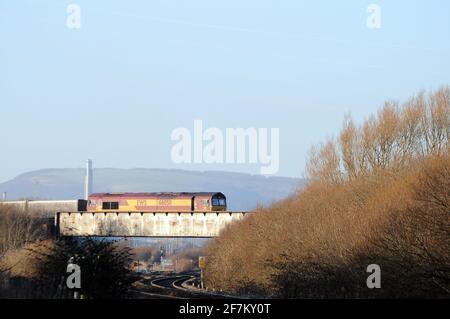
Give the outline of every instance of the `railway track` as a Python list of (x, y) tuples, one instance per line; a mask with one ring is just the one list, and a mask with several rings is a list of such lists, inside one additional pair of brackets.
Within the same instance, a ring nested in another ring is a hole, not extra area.
[(192, 274), (183, 274), (181, 275), (167, 275), (155, 278), (145, 277), (139, 281), (139, 289), (132, 290), (133, 294), (140, 298), (149, 299), (159, 299), (163, 298), (176, 299), (222, 299), (232, 298), (234, 297), (202, 291), (186, 288), (183, 284), (188, 281), (192, 280), (197, 277)]
[(195, 292), (192, 292), (182, 286), (183, 283), (188, 280), (194, 278), (194, 276), (190, 274), (189, 275), (167, 275), (156, 277), (150, 277), (146, 276), (139, 281), (136, 285), (138, 289), (133, 289), (132, 291), (135, 296), (139, 298), (150, 299), (159, 299), (163, 298), (174, 299), (191, 299), (200, 298), (199, 294)]
[(160, 278), (152, 280), (150, 284), (154, 287), (164, 289), (175, 289), (185, 291), (189, 291), (181, 285), (188, 280), (189, 280), (195, 277), (191, 275), (181, 275), (183, 276), (168, 277)]

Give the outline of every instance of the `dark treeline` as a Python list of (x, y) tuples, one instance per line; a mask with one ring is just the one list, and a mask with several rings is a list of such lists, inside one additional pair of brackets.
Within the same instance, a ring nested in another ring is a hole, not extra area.
[[(251, 295), (290, 298), (305, 298), (450, 297), (450, 168), (449, 151), (450, 119), (450, 89), (445, 87), (431, 93), (420, 93), (402, 105), (387, 101), (377, 114), (357, 126), (348, 116), (339, 135), (312, 149), (307, 166), (309, 182), (305, 189), (291, 197), (266, 208), (261, 208), (242, 222), (231, 225), (208, 247), (206, 277), (207, 286), (213, 289)], [(382, 289), (367, 289), (367, 267), (370, 263), (381, 266)]]

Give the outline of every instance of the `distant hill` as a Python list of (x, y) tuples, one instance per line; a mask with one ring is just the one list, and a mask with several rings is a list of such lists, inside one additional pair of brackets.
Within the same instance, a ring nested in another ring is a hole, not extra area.
[[(304, 184), (302, 179), (279, 177), (267, 177), (256, 175), (217, 171), (207, 171), (203, 172), (169, 169), (129, 169), (99, 168), (94, 170), (94, 192), (119, 192), (126, 191), (130, 192), (183, 191), (193, 192), (202, 191), (221, 191), (228, 197), (228, 209), (233, 210), (250, 210), (258, 204), (266, 205), (276, 200), (284, 198)], [(22, 198), (57, 199), (77, 199), (83, 197), (84, 169), (77, 169), (68, 168), (64, 169), (43, 169), (22, 174), (11, 180), (0, 184), (0, 193), (6, 191), (10, 200)]]

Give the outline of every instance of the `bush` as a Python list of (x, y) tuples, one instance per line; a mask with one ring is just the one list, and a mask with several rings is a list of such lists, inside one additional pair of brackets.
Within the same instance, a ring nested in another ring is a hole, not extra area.
[(19, 211), (7, 205), (0, 204), (0, 257), (4, 255), (8, 250), (21, 248), (25, 243), (34, 241), (45, 236), (45, 231), (42, 226), (43, 224), (42, 220), (25, 211)]
[[(241, 222), (230, 225), (207, 248), (207, 266), (205, 277), (208, 287), (233, 293), (290, 298), (365, 298), (388, 297), (450, 297), (450, 208), (450, 164), (448, 139), (450, 135), (450, 89), (443, 88), (428, 95), (421, 93), (400, 107), (394, 102), (386, 103), (379, 113), (357, 127), (348, 117), (339, 136), (312, 150), (307, 167), (309, 182), (303, 191), (267, 208), (260, 208)], [(382, 288), (373, 290), (366, 288), (367, 268), (371, 263), (380, 265), (382, 272)]]
[(128, 249), (123, 247), (119, 248), (114, 242), (103, 240), (98, 240), (90, 238), (80, 240), (76, 239), (67, 239), (56, 242), (54, 249), (47, 255), (42, 255), (41, 262), (39, 268), (39, 282), (41, 286), (49, 287), (53, 294), (52, 298), (58, 298), (62, 291), (67, 291), (66, 286), (67, 277), (71, 275), (66, 272), (69, 261), (79, 266), (81, 270), (81, 288), (77, 291), (86, 298), (100, 299), (123, 298), (127, 296), (128, 291), (135, 279), (130, 268), (131, 264), (131, 256)]

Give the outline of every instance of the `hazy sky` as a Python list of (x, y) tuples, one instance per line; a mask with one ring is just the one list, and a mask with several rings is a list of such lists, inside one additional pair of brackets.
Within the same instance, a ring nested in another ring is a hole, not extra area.
[[(298, 1), (232, 0), (222, 1), (200, 0), (116, 1), (42, 1), (0, 0), (0, 183), (28, 170), (55, 167), (82, 167), (86, 158), (92, 158), (96, 167), (214, 169), (259, 173), (259, 165), (240, 165), (174, 164), (171, 159), (171, 132), (178, 127), (193, 128), (194, 119), (203, 120), (204, 127), (233, 128), (280, 128), (280, 167), (278, 176), (301, 176), (309, 146), (338, 132), (345, 113), (350, 111), (359, 122), (375, 110), (387, 99), (403, 100), (420, 89), (435, 89), (443, 84), (450, 84), (450, 1)], [(67, 5), (77, 3), (81, 9), (81, 29), (69, 29), (66, 25)], [(368, 29), (366, 7), (375, 2), (381, 9), (381, 29)]]

